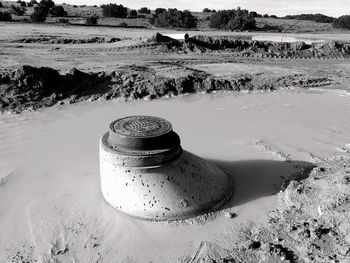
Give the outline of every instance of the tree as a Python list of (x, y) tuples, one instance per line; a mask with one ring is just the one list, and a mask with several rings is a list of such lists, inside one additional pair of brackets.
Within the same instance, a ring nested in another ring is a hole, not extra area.
[(34, 9), (34, 11), (30, 17), (31, 21), (34, 22), (43, 22), (45, 21), (47, 16), (49, 13), (50, 9), (54, 8), (55, 6), (54, 2), (51, 0), (41, 0), (41, 1)]
[(138, 11), (138, 13), (145, 14), (151, 14), (151, 10), (149, 8), (145, 7), (141, 7)]
[(249, 14), (248, 10), (243, 10), (239, 8), (236, 9), (238, 10), (222, 10), (215, 13), (211, 15), (210, 20), (209, 27), (214, 28), (229, 30), (248, 30), (255, 29), (256, 25), (256, 22), (253, 16)]
[(333, 21), (333, 24), (332, 24), (334, 28), (339, 28), (350, 29), (350, 15), (343, 15), (345, 16), (341, 16)]
[(288, 15), (283, 18), (289, 19), (306, 20), (314, 21), (320, 23), (332, 23), (335, 19), (334, 17), (330, 17), (322, 14), (302, 14), (298, 15)]
[(210, 12), (212, 11), (208, 8), (205, 8), (201, 11), (204, 12)]
[(136, 10), (132, 9), (129, 11), (129, 12), (127, 17), (130, 18), (137, 18), (138, 14)]
[(170, 9), (166, 10), (156, 10), (156, 12), (153, 16), (151, 20), (151, 23), (158, 27), (165, 27), (186, 28), (195, 28), (197, 25), (198, 19), (192, 15), (190, 11), (186, 10), (182, 11), (180, 11), (176, 9)]
[(109, 4), (107, 5), (103, 5), (101, 6), (103, 11), (103, 16), (106, 17), (113, 17), (122, 18), (126, 18), (128, 14), (128, 9), (122, 5), (113, 4)]
[(162, 13), (167, 11), (166, 10), (165, 8), (156, 8), (155, 11), (155, 16), (157, 16)]
[(41, 0), (39, 4), (40, 5), (44, 6), (45, 8), (49, 10), (55, 6), (55, 2), (54, 4), (53, 0)]
[(11, 12), (15, 15), (19, 16), (23, 16), (26, 12), (28, 10), (24, 7), (20, 6), (11, 5)]
[(264, 14), (263, 17), (264, 18), (269, 18), (269, 15), (268, 14)]
[(6, 12), (0, 12), (0, 21), (10, 21), (12, 20), (12, 16), (10, 12), (4, 11)]
[(253, 16), (255, 18), (261, 18), (264, 16), (254, 11), (252, 11), (248, 13), (250, 14), (249, 15)]
[(254, 11), (252, 11), (248, 14), (255, 18), (256, 16), (257, 18), (258, 13)]
[(49, 14), (50, 12), (50, 15), (57, 17), (65, 17), (69, 15), (67, 13), (62, 6), (54, 6), (54, 7), (50, 9)]

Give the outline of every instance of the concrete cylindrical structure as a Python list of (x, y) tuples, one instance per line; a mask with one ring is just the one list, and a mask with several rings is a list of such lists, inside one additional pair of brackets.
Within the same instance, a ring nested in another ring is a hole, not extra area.
[(232, 185), (229, 177), (225, 172), (214, 165), (186, 151), (182, 150), (179, 136), (173, 131), (172, 126), (167, 120), (150, 116), (132, 116), (116, 120), (111, 123), (109, 131), (103, 135), (100, 141), (100, 172), (102, 193), (107, 202), (119, 211), (134, 217), (151, 220), (164, 220), (183, 219), (216, 209), (227, 201), (232, 196)]

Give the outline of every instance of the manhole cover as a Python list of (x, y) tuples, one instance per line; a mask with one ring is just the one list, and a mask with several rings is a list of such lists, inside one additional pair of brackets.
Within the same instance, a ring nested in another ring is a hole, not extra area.
[(110, 130), (102, 136), (100, 143), (100, 170), (102, 194), (109, 204), (118, 210), (134, 217), (151, 220), (170, 220), (186, 218), (217, 209), (225, 203), (232, 195), (232, 188), (229, 176), (218, 167), (188, 152), (182, 150), (179, 137), (172, 129), (171, 123), (161, 118), (150, 116), (132, 116), (113, 121), (110, 125)]
[(132, 116), (128, 117), (114, 121), (111, 125), (111, 130), (116, 133), (123, 136), (142, 137), (153, 137), (162, 135), (168, 132), (172, 129), (170, 122), (164, 119), (156, 117), (150, 116)]

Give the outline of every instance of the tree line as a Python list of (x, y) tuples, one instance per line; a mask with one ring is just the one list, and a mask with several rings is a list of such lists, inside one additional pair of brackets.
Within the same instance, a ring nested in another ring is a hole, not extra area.
[[(128, 18), (148, 18), (150, 23), (158, 27), (189, 28), (196, 28), (198, 24), (199, 19), (188, 10), (181, 11), (175, 8), (157, 8), (152, 12), (148, 7), (143, 7), (137, 10), (128, 8), (120, 4), (107, 4), (101, 5), (103, 17)], [(275, 15), (261, 14), (254, 11), (238, 8), (234, 9), (226, 10), (217, 10), (206, 8), (202, 9), (204, 13), (210, 13), (207, 19), (211, 28), (226, 30), (252, 30), (256, 29), (256, 18), (279, 18)], [(37, 0), (31, 0), (27, 2), (20, 0), (16, 1), (19, 5), (11, 5), (10, 11), (0, 12), (0, 21), (10, 21), (12, 18), (12, 14), (19, 16), (25, 15), (26, 7), (30, 7), (34, 6), (34, 11), (29, 18), (33, 22), (44, 22), (48, 15), (59, 17), (65, 17), (68, 15), (63, 6), (55, 4), (53, 0), (42, 0), (38, 3)], [(308, 20), (323, 23), (332, 23), (334, 28), (345, 28), (350, 29), (350, 16), (347, 15), (336, 18), (320, 14), (302, 14), (298, 15), (289, 15), (280, 18), (283, 19)], [(86, 20), (86, 24), (94, 25), (98, 23), (99, 16), (89, 16)], [(0, 8), (4, 7), (1, 1), (0, 2)]]

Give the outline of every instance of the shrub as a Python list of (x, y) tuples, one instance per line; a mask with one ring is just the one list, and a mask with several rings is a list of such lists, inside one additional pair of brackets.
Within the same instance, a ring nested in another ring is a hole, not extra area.
[(138, 14), (138, 16), (136, 17), (141, 18), (146, 18), (146, 15), (142, 14)]
[(191, 14), (190, 11), (186, 10), (184, 11), (180, 11), (176, 9), (169, 9), (164, 11), (162, 10), (158, 10), (158, 15), (156, 11), (151, 20), (151, 23), (158, 27), (165, 27), (186, 28), (195, 28), (197, 25), (198, 19)]
[(4, 7), (3, 6), (3, 3), (1, 1), (0, 3), (0, 8)]
[(92, 15), (94, 16), (89, 16), (86, 18), (86, 22), (84, 22), (88, 25), (97, 25), (98, 23), (98, 16)]
[(59, 18), (58, 21), (58, 23), (62, 23), (67, 24), (69, 23), (69, 20), (65, 18)]
[(204, 12), (210, 12), (212, 11), (208, 8), (205, 8), (201, 11)]
[(67, 12), (64, 10), (63, 6), (54, 6), (54, 7), (50, 9), (49, 13), (53, 16), (58, 17), (64, 17), (68, 16)]
[(77, 8), (77, 5), (73, 5), (73, 8)]
[(138, 11), (138, 13), (147, 14), (151, 14), (151, 10), (149, 8), (145, 7), (141, 7)]
[(137, 18), (138, 13), (137, 12), (136, 10), (132, 9), (128, 12), (128, 16), (126, 17), (131, 18)]
[(270, 18), (279, 18), (275, 15), (270, 15)]
[(210, 21), (209, 26), (212, 28), (222, 29), (229, 30), (248, 30), (255, 29), (256, 25), (256, 23), (254, 17), (249, 14), (248, 10), (243, 10), (239, 8), (236, 10), (225, 10), (219, 11), (214, 14), (210, 17)]
[(341, 16), (333, 21), (333, 24), (332, 24), (334, 28), (339, 28), (350, 29), (350, 15), (343, 15), (345, 16)]
[(19, 6), (11, 5), (11, 12), (16, 15), (19, 16), (23, 16), (25, 13), (27, 9), (25, 7)]
[(0, 21), (10, 21), (12, 20), (12, 16), (10, 12), (6, 12), (7, 11), (3, 12), (0, 12)]
[(103, 5), (101, 6), (103, 11), (103, 16), (106, 17), (113, 17), (122, 18), (126, 18), (128, 14), (128, 9), (122, 5), (113, 4), (109, 4), (107, 5)]
[(264, 24), (262, 28), (265, 31), (273, 31), (282, 32), (284, 28), (284, 27), (280, 25), (276, 25)]
[(263, 17), (264, 18), (269, 18), (269, 15), (268, 14), (264, 14)]
[(20, 1), (20, 6), (25, 7), (27, 6), (26, 2), (22, 1), (21, 3)]
[(35, 0), (31, 0), (29, 3), (33, 5), (38, 5), (38, 2)]

